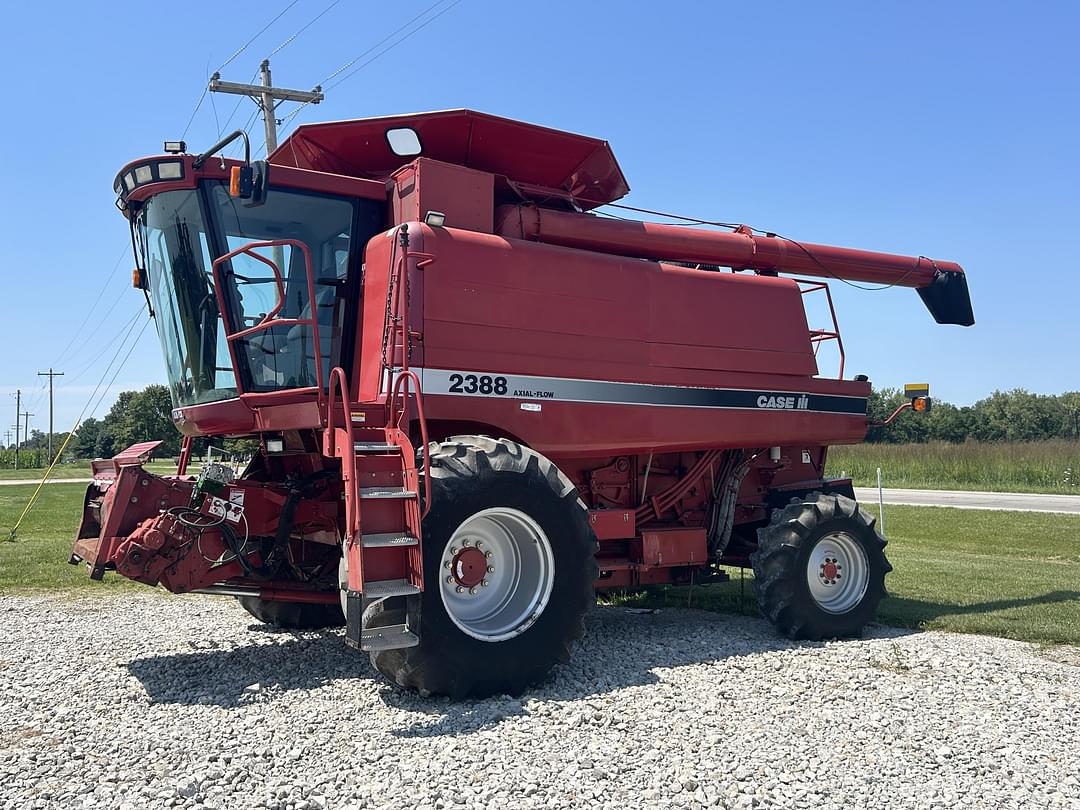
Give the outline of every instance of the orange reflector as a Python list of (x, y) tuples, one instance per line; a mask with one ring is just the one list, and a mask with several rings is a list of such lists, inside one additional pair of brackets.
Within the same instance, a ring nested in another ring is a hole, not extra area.
[(929, 398), (925, 397), (918, 397), (912, 400), (912, 406), (914, 411), (922, 413), (929, 411)]
[(241, 166), (232, 166), (230, 172), (230, 179), (229, 192), (232, 197), (240, 197)]
[(132, 286), (135, 288), (142, 288), (141, 279), (141, 274), (139, 268), (135, 267), (132, 272)]

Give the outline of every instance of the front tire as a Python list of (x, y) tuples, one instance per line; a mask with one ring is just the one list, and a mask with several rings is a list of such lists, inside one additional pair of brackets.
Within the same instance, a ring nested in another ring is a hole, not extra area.
[(875, 530), (875, 519), (859, 507), (855, 501), (842, 495), (815, 492), (773, 512), (770, 524), (758, 531), (758, 548), (750, 557), (754, 572), (753, 587), (763, 614), (783, 633), (791, 638), (816, 640), (859, 635), (866, 624), (873, 620), (880, 600), (886, 595), (884, 577), (892, 569), (883, 553), (887, 541)]
[[(392, 681), (425, 694), (446, 694), (456, 699), (504, 693), (517, 694), (543, 678), (557, 662), (567, 662), (573, 644), (583, 633), (583, 616), (594, 599), (596, 539), (588, 524), (587, 511), (572, 483), (545, 457), (512, 441), (481, 436), (458, 436), (431, 447), (431, 510), (423, 522), (424, 590), (420, 615), (419, 646), (371, 653), (372, 664)], [(402, 610), (375, 604), (367, 626), (398, 624), (404, 619)]]

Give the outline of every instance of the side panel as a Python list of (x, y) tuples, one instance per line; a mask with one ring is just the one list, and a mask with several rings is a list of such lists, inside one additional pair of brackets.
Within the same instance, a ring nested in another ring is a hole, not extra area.
[[(865, 433), (868, 384), (818, 379), (799, 287), (793, 280), (703, 271), (519, 241), (447, 228), (424, 231), (424, 250), (436, 258), (413, 283), (413, 290), (423, 289), (423, 383), (428, 419), (480, 422), (517, 436), (554, 459), (602, 454), (711, 447), (749, 447), (798, 442), (827, 443), (860, 441)], [(364, 311), (381, 318), (369, 300)]]

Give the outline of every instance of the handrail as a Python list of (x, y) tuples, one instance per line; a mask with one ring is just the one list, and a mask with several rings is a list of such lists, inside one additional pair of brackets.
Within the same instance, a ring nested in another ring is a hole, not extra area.
[[(388, 402), (390, 420), (387, 422), (401, 430), (401, 420), (407, 410), (409, 394), (409, 381), (416, 382), (416, 393), (415, 400), (421, 440), (424, 478), (424, 507), (421, 514), (421, 519), (426, 517), (432, 505), (431, 496), (430, 456), (428, 433), (424, 411), (419, 378), (415, 371), (405, 369), (399, 372), (393, 384)], [(397, 400), (400, 393), (402, 397), (401, 413), (396, 413)], [(403, 395), (401, 391), (403, 381), (405, 383)]]
[[(353, 429), (347, 382), (344, 371), (341, 367), (334, 367), (330, 372), (328, 395), (326, 436), (333, 445), (333, 449), (327, 446), (328, 442), (324, 440), (324, 450), (334, 450), (333, 454), (341, 458), (346, 478), (352, 494), (346, 497), (348, 531), (346, 539), (354, 538), (359, 531), (357, 503), (359, 492), (357, 487)], [(344, 430), (348, 441), (348, 450), (343, 453), (338, 452), (334, 438), (335, 425), (333, 413), (339, 391), (341, 396), (342, 410), (345, 422)]]
[(822, 342), (829, 340), (836, 340), (839, 356), (839, 368), (837, 379), (843, 380), (846, 359), (843, 343), (839, 328), (838, 321), (829, 286), (827, 282), (797, 278), (793, 280), (800, 284), (800, 293), (804, 295), (821, 290), (824, 291), (828, 305), (833, 326), (833, 331), (811, 329), (809, 334), (811, 345), (813, 343), (815, 358)]
[[(281, 239), (248, 243), (221, 256), (212, 263), (211, 274), (214, 281), (215, 295), (223, 322), (227, 326), (225, 301), (219, 271), (220, 265), (243, 253), (268, 265), (273, 273), (278, 295), (276, 304), (257, 325), (231, 333), (226, 331), (226, 339), (230, 353), (238, 392), (244, 393), (241, 381), (234, 342), (255, 333), (280, 325), (310, 325), (312, 329), (316, 383), (319, 398), (321, 399), (324, 383), (322, 376), (322, 357), (316, 305), (314, 278), (310, 250), (304, 242), (294, 239)], [(275, 316), (285, 304), (284, 280), (280, 269), (275, 262), (254, 252), (256, 249), (289, 246), (299, 249), (304, 257), (306, 277), (311, 315), (308, 319), (298, 318), (279, 319)]]

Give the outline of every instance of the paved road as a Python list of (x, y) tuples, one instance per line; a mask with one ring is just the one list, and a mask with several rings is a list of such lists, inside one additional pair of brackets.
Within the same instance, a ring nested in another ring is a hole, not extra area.
[[(937, 506), (970, 509), (1044, 512), (1080, 514), (1080, 495), (1056, 495), (1042, 494), (895, 489), (885, 488), (884, 493), (884, 503), (891, 504), (926, 506)], [(869, 504), (876, 503), (878, 499), (877, 488), (863, 488), (855, 487), (856, 499)]]
[[(34, 478), (31, 479), (0, 480), (0, 486), (11, 485), (36, 485), (40, 482), (41, 478)], [(66, 484), (75, 483), (86, 484), (93, 480), (88, 478), (68, 479), (61, 479), (50, 479), (46, 484)]]
[[(885, 504), (951, 507), (955, 508), (1012, 511), (1048, 512), (1074, 514), (1080, 514), (1080, 495), (1057, 495), (1017, 493), (896, 489), (884, 489)], [(854, 488), (857, 500), (870, 504), (878, 501), (877, 488)], [(0, 486), (37, 484), (40, 479), (22, 479), (18, 480), (0, 480)], [(52, 484), (87, 484), (91, 479), (57, 479), (46, 482)]]

